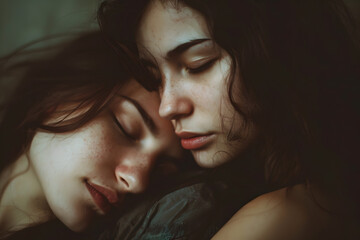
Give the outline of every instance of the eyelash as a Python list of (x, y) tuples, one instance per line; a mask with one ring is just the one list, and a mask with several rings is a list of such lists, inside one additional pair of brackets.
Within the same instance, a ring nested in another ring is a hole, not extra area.
[(112, 111), (111, 115), (114, 122), (120, 130), (124, 136), (133, 141), (137, 140), (132, 136), (132, 135), (127, 132), (118, 120), (114, 113)]
[(203, 72), (210, 68), (218, 59), (219, 58), (215, 58), (213, 59), (212, 59), (200, 66), (195, 68), (186, 67), (187, 72), (192, 73), (190, 74), (195, 74)]

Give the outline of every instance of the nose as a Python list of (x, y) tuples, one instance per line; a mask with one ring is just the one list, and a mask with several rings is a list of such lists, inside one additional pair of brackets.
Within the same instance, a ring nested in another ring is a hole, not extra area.
[(166, 84), (164, 84), (163, 89), (161, 93), (161, 101), (159, 109), (159, 114), (160, 116), (169, 120), (174, 120), (190, 115), (193, 111), (193, 105), (191, 99), (187, 95), (186, 89), (183, 89), (179, 86), (180, 84), (175, 85), (171, 84), (171, 78), (170, 81), (165, 81)]
[(136, 156), (136, 159), (132, 158), (125, 159), (118, 164), (115, 169), (115, 173), (118, 183), (120, 186), (120, 190), (124, 192), (134, 193), (134, 194), (143, 192), (147, 187), (149, 183), (151, 170), (153, 165), (153, 161), (152, 157), (148, 156)]

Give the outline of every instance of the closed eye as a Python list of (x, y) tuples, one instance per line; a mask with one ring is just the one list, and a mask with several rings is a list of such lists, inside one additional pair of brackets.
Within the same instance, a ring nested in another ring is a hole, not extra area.
[(124, 136), (133, 141), (136, 141), (136, 138), (127, 132), (121, 124), (113, 112), (111, 112), (111, 115), (114, 122)]
[(194, 67), (194, 68), (187, 66), (189, 67), (186, 67), (187, 72), (192, 73), (190, 74), (195, 74), (203, 72), (210, 68), (218, 59), (219, 58), (216, 58), (212, 59), (198, 67)]

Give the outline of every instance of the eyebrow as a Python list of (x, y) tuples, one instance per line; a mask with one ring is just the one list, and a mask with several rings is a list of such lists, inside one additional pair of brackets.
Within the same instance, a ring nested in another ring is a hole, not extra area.
[(203, 43), (203, 42), (211, 40), (212, 39), (205, 38), (203, 39), (197, 39), (191, 40), (187, 42), (181, 44), (176, 47), (168, 52), (166, 55), (167, 58), (172, 58), (177, 56), (181, 54), (190, 48), (196, 45)]
[(159, 131), (159, 129), (155, 124), (153, 120), (150, 116), (137, 101), (126, 96), (122, 95), (119, 95), (122, 97), (132, 103), (136, 108), (140, 114), (145, 124), (150, 130), (154, 135), (158, 135)]

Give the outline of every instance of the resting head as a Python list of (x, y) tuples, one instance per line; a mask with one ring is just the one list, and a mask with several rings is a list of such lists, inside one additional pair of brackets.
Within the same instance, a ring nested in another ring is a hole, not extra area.
[(4, 187), (3, 196), (9, 196), (9, 189), (16, 186), (21, 194), (11, 200), (16, 204), (22, 198), (28, 203), (23, 210), (21, 205), (16, 206), (26, 214), (34, 216), (35, 221), (43, 222), (56, 217), (73, 231), (83, 231), (94, 225), (99, 220), (113, 212), (115, 208), (121, 207), (128, 194), (137, 194), (145, 191), (151, 179), (160, 174), (169, 174), (176, 169), (176, 163), (183, 155), (178, 138), (174, 133), (170, 122), (160, 117), (158, 111), (160, 100), (157, 92), (149, 92), (131, 77), (119, 58), (106, 43), (100, 33), (91, 33), (79, 37), (64, 45), (59, 45), (57, 54), (26, 64), (26, 70), (15, 92), (8, 101), (1, 124), (1, 142), (7, 141), (6, 146), (1, 146), (1, 158), (3, 165), (2, 177), (9, 171), (12, 177)]

